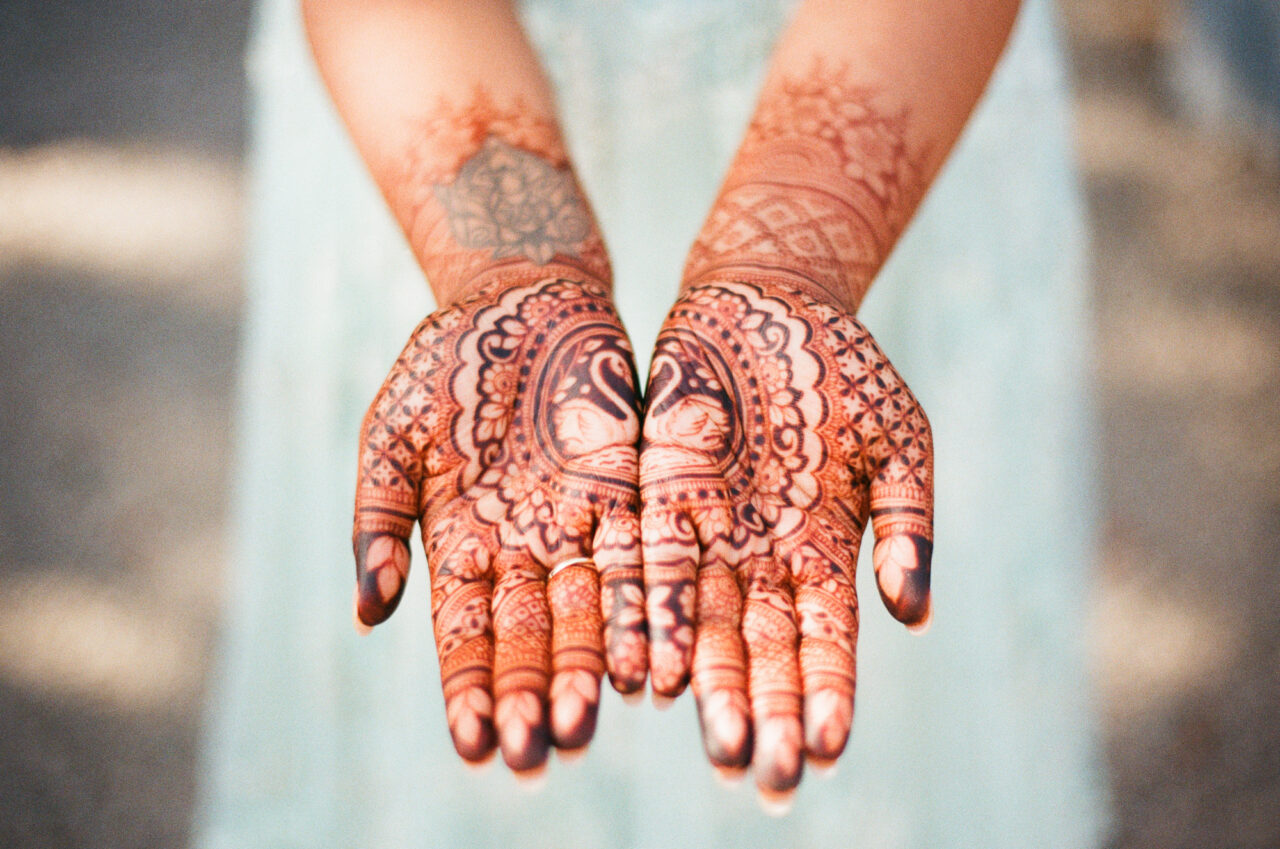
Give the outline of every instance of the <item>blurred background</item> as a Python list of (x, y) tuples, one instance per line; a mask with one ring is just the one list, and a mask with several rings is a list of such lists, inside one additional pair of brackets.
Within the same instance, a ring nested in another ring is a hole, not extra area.
[[(225, 555), (240, 306), (247, 98), (242, 66), (252, 4), (246, 0), (134, 0), (130, 3), (0, 0), (0, 736), (0, 845), (8, 847), (184, 847), (192, 813), (201, 709), (216, 631)], [(1090, 630), (1115, 804), (1111, 847), (1280, 847), (1280, 336), (1280, 6), (1271, 0), (1060, 0), (1075, 89), (1076, 145), (1092, 219), (1102, 526)]]

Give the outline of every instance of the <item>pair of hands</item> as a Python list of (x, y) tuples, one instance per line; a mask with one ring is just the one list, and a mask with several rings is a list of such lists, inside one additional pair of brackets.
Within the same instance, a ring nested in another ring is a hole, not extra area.
[(540, 769), (553, 745), (565, 754), (583, 748), (594, 733), (602, 675), (622, 694), (639, 694), (648, 675), (655, 696), (676, 697), (692, 682), (708, 760), (726, 774), (753, 768), (761, 792), (784, 795), (799, 783), (805, 759), (828, 764), (843, 751), (852, 721), (858, 612), (853, 569), (869, 517), (877, 538), (874, 561), (881, 596), (893, 616), (911, 626), (928, 622), (932, 506), (932, 448), (928, 422), (913, 396), (861, 323), (826, 298), (780, 275), (709, 277), (687, 282), (657, 339), (643, 411), (630, 346), (604, 284), (560, 277), (488, 287), (427, 317), (415, 331), (363, 421), (355, 522), (357, 626), (374, 626), (394, 612), (409, 572), (408, 536), (420, 521), (430, 573), (433, 617), (449, 726), (457, 752), (471, 763), (486, 760), (497, 746), (516, 772)]

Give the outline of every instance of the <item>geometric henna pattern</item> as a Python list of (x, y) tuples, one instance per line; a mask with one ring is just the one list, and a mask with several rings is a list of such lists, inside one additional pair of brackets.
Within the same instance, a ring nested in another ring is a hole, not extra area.
[[(640, 689), (648, 668), (640, 561), (637, 483), (638, 404), (632, 352), (603, 282), (551, 278), (487, 289), (428, 316), (415, 330), (363, 420), (353, 539), (357, 563), (357, 616), (366, 626), (380, 623), (394, 611), (409, 571), (407, 538), (419, 521), (430, 571), (433, 618), (448, 720), (456, 749), (467, 761), (483, 760), (497, 744), (513, 770), (541, 767), (552, 744), (564, 749), (581, 748), (593, 734), (603, 672), (622, 693)], [(555, 564), (579, 556), (590, 560), (547, 576)]]
[(713, 210), (688, 257), (684, 280), (748, 269), (791, 278), (851, 308), (856, 308), (919, 199), (923, 187), (918, 167), (908, 154), (905, 140), (906, 114), (886, 115), (876, 109), (871, 90), (847, 83), (847, 70), (828, 71), (819, 66), (803, 79), (783, 79), (765, 91)]
[(926, 623), (932, 536), (932, 447), (928, 421), (900, 377), (853, 314), (919, 200), (925, 182), (906, 145), (906, 113), (884, 114), (871, 90), (851, 83), (848, 69), (816, 66), (803, 79), (780, 78), (768, 84), (714, 205), (686, 261), (683, 290), (659, 337), (650, 372), (641, 459), (642, 529), (653, 690), (675, 696), (692, 680), (708, 757), (718, 769), (736, 771), (753, 764), (762, 794), (788, 794), (800, 780), (803, 760), (830, 761), (843, 751), (852, 721), (858, 612), (853, 577), (859, 543), (870, 519), (877, 537), (874, 560), (881, 595), (894, 616), (911, 626)]
[(756, 269), (750, 281), (714, 276), (691, 283), (676, 302), (659, 336), (650, 374), (641, 452), (642, 532), (653, 689), (674, 696), (692, 679), (708, 757), (719, 769), (740, 770), (753, 762), (762, 792), (787, 792), (799, 782), (804, 759), (831, 761), (843, 750), (852, 720), (858, 609), (853, 580), (858, 548), (869, 518), (876, 532), (875, 566), (883, 599), (895, 617), (911, 625), (926, 619), (932, 539), (932, 450), (929, 423), (916, 400), (865, 328), (847, 313), (785, 277), (769, 280)]

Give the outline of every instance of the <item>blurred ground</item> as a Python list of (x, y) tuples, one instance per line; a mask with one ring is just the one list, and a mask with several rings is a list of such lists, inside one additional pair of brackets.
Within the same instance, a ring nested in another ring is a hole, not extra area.
[[(197, 733), (222, 569), (238, 323), (245, 95), (241, 73), (249, 0), (147, 0), (125, 4), (8, 0), (0, 5), (0, 574), (0, 846), (11, 848), (183, 846), (193, 801)], [(1172, 2), (1062, 0), (1077, 85), (1078, 142), (1095, 233), (1104, 547), (1095, 609), (1096, 651), (1116, 805), (1114, 847), (1280, 846), (1280, 583), (1273, 574), (1280, 557), (1280, 173), (1272, 148), (1235, 126), (1207, 126), (1180, 106), (1175, 62), (1187, 33)]]
[(1254, 138), (1242, 127), (1203, 126), (1177, 104), (1178, 40), (1187, 34), (1173, 4), (1157, 2), (1106, 3), (1070, 0), (1064, 4), (1077, 86), (1077, 143), (1093, 218), (1103, 489), (1106, 498), (1097, 648), (1117, 812), (1116, 847), (1280, 847), (1280, 614), (1280, 364), (1280, 169), (1276, 168), (1277, 141)]

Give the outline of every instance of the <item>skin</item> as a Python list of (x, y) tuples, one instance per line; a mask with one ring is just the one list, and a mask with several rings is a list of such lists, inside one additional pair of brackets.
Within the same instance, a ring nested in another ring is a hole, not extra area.
[(414, 249), (440, 306), (414, 332), (371, 405), (362, 426), (353, 536), (357, 578), (355, 612), (358, 629), (380, 624), (395, 610), (409, 572), (408, 537), (420, 525), (432, 590), (432, 610), (448, 723), (456, 749), (467, 761), (484, 762), (497, 749), (518, 774), (540, 770), (552, 746), (567, 752), (585, 747), (594, 732), (603, 673), (623, 694), (640, 690), (648, 672), (638, 525), (639, 407), (632, 351), (612, 304), (608, 253), (563, 147), (546, 84), (508, 4), (310, 1), (304, 7), (312, 48), (340, 113)]
[[(315, 56), (352, 136), (407, 234), (441, 306), (415, 332), (364, 420), (355, 527), (357, 622), (371, 626), (391, 615), (408, 573), (407, 536), (421, 523), (433, 588), (432, 601), (450, 728), (462, 757), (481, 761), (498, 744), (512, 769), (537, 769), (551, 744), (575, 750), (591, 738), (602, 669), (622, 692), (635, 692), (651, 666), (654, 693), (675, 697), (692, 681), (710, 761), (726, 771), (754, 766), (758, 788), (776, 802), (798, 785), (804, 761), (829, 762), (842, 752), (852, 721), (858, 612), (852, 569), (868, 521), (876, 533), (874, 560), (880, 592), (891, 613), (909, 626), (927, 623), (932, 542), (932, 448), (928, 420), (868, 332), (853, 315), (957, 137), (1003, 46), (1017, 8), (1015, 0), (945, 0), (919, 7), (885, 0), (803, 2), (775, 52), (754, 118), (686, 266), (682, 291), (659, 338), (651, 372), (640, 458), (635, 382), (625, 335), (612, 309), (607, 254), (558, 136), (549, 90), (508, 3), (491, 0), (303, 0)], [(557, 562), (588, 558), (549, 577)]]
[(931, 617), (933, 451), (929, 424), (922, 408), (854, 313), (973, 109), (1007, 37), (1017, 2), (848, 3), (804, 2), (776, 50), (754, 117), (686, 263), (682, 291), (658, 338), (649, 378), (641, 458), (642, 533), (654, 693), (674, 698), (691, 682), (698, 704), (707, 759), (720, 771), (735, 775), (750, 765), (767, 808), (784, 807), (801, 778), (805, 761), (828, 765), (845, 749), (853, 716), (859, 611), (853, 569), (868, 522), (876, 534), (873, 560), (882, 602), (908, 627), (923, 628)]

